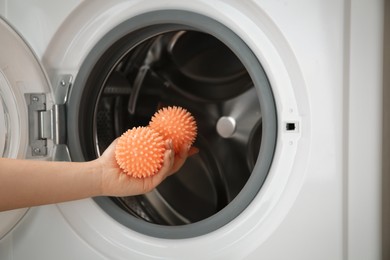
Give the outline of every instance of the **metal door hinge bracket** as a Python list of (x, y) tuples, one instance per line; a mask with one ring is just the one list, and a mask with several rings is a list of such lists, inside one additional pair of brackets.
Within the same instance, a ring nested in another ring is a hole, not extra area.
[(50, 137), (50, 132), (49, 134), (46, 121), (49, 116), (46, 110), (46, 95), (39, 93), (34, 93), (32, 94), (26, 94), (26, 98), (28, 106), (28, 113), (29, 123), (28, 121), (29, 129), (29, 142), (32, 156), (43, 156), (47, 155), (47, 138)]
[(54, 144), (62, 144), (66, 143), (65, 122), (65, 109), (64, 105), (53, 105), (51, 109), (47, 109), (46, 94), (40, 93), (31, 93), (25, 95), (28, 106), (29, 143), (31, 150), (31, 156), (46, 156), (48, 153), (48, 140), (52, 140)]

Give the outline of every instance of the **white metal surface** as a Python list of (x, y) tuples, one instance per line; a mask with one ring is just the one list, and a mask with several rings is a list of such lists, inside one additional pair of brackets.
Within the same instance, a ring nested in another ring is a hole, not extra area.
[[(215, 232), (199, 237), (181, 240), (158, 239), (139, 234), (117, 223), (104, 213), (91, 199), (31, 209), (15, 229), (0, 241), (0, 259), (148, 259), (152, 258), (183, 259), (374, 259), (381, 259), (381, 184), (381, 150), (382, 32), (383, 26), (382, 1), (357, 0), (347, 1), (261, 1), (116, 1), (58, 2), (39, 0), (26, 2), (2, 0), (0, 4), (0, 11), (21, 33), (36, 52), (52, 82), (58, 75), (71, 73), (75, 78), (85, 56), (103, 35), (128, 18), (148, 11), (173, 8), (192, 11), (209, 16), (225, 24), (243, 39), (262, 63), (272, 85), (278, 110), (278, 142), (273, 164), (264, 186), (248, 208), (235, 220)], [(291, 134), (283, 131), (284, 122), (297, 122), (298, 130)]]

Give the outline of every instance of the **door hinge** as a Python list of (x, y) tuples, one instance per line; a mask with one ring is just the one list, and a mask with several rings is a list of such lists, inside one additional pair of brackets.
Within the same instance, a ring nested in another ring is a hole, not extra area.
[(46, 94), (40, 93), (32, 93), (26, 94), (26, 98), (28, 106), (29, 128), (29, 142), (31, 150), (31, 156), (46, 156), (48, 153), (48, 141), (51, 140), (53, 144), (64, 144), (66, 141), (66, 133), (64, 132), (66, 128), (65, 123), (66, 123), (65, 116), (65, 105), (53, 105), (49, 110), (47, 107), (46, 98)]

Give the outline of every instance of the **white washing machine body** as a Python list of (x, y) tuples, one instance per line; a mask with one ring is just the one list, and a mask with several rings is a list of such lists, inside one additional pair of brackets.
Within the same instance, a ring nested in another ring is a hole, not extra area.
[[(29, 2), (3, 0), (0, 4), (0, 11), (3, 18), (0, 28), (11, 40), (1, 44), (0, 91), (0, 117), (6, 124), (0, 126), (0, 152), (7, 157), (49, 160), (82, 160), (82, 145), (79, 140), (77, 116), (84, 85), (88, 84), (92, 66), (105, 54), (107, 50), (128, 33), (141, 32), (145, 27), (154, 29), (159, 24), (174, 25), (175, 30), (194, 28), (214, 35), (225, 42), (248, 68), (259, 66), (249, 58), (246, 62), (240, 51), (251, 54), (261, 65), (271, 89), (275, 110), (274, 144), (266, 177), (258, 186), (259, 190), (253, 190), (246, 185), (231, 203), (245, 204), (239, 210), (223, 209), (213, 216), (194, 224), (161, 228), (157, 225), (121, 222), (122, 215), (113, 216), (104, 201), (89, 199), (1, 213), (0, 259), (287, 259), (380, 259), (381, 255), (381, 125), (381, 63), (383, 18), (381, 1), (200, 1), (70, 1), (58, 3), (38, 0)], [(258, 159), (252, 171), (262, 169)], [(241, 200), (242, 194), (248, 191), (254, 194)], [(250, 73), (252, 78), (260, 77), (255, 70)], [(146, 31), (149, 38), (157, 32)], [(248, 184), (261, 180), (249, 178)], [(256, 89), (258, 96), (263, 89)]]

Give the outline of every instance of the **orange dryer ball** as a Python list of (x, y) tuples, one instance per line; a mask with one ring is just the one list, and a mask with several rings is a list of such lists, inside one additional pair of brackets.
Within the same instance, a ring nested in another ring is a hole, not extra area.
[(124, 172), (133, 177), (140, 178), (144, 178), (155, 175), (162, 167), (166, 148), (165, 142), (162, 136), (157, 132), (147, 127), (135, 127), (122, 134), (117, 143), (115, 154), (116, 160), (119, 166)]
[(165, 140), (171, 139), (173, 144), (174, 152), (178, 153), (183, 145), (187, 146), (192, 145), (196, 138), (197, 134), (197, 127), (195, 119), (187, 110), (181, 107), (174, 106), (172, 107), (165, 107), (156, 112), (153, 116), (149, 125), (149, 127), (157, 131), (163, 136)]

